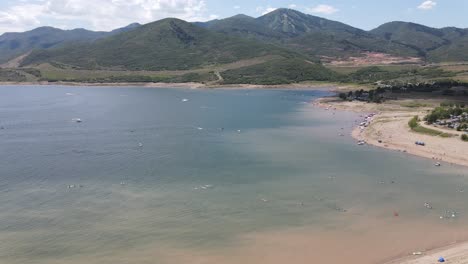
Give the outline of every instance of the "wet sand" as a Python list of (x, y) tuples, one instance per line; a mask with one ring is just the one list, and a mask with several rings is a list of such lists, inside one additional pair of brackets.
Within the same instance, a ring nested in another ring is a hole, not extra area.
[(425, 264), (438, 263), (438, 258), (443, 257), (448, 263), (461, 264), (468, 264), (468, 242), (459, 244), (423, 253), (424, 256), (416, 257), (410, 257), (394, 261), (387, 263), (388, 264)]
[[(317, 263), (325, 263), (372, 264), (376, 263), (409, 264), (435, 263), (439, 255), (444, 256), (452, 263), (463, 264), (467, 263), (462, 254), (466, 254), (467, 244), (444, 252), (429, 254), (420, 259), (415, 259), (411, 256), (413, 251), (427, 252), (444, 244), (450, 244), (467, 238), (467, 232), (461, 234), (457, 225), (442, 225), (438, 228), (416, 222), (402, 221), (396, 218), (388, 217), (388, 219), (362, 219), (362, 222), (351, 224), (344, 231), (303, 228), (290, 229), (242, 235), (231, 246), (206, 249), (200, 248), (187, 248), (167, 247), (167, 245), (153, 244), (118, 252), (104, 252), (94, 255), (88, 255), (48, 262), (49, 264), (62, 263), (72, 264), (83, 263), (95, 264), (108, 263), (121, 264), (130, 262), (143, 264), (152, 263), (156, 260), (161, 264), (178, 263), (205, 264), (235, 264), (239, 263), (252, 264), (264, 263), (277, 264), (292, 263), (296, 264)], [(388, 262), (393, 259), (402, 259), (396, 262)]]

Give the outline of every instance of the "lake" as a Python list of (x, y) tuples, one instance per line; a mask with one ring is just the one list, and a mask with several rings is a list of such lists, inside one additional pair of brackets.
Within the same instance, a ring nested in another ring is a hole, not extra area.
[[(418, 251), (468, 238), (468, 169), (451, 165), (435, 168), (429, 160), (367, 146), (358, 146), (349, 134), (359, 114), (314, 109), (310, 102), (328, 92), (311, 90), (175, 89), (156, 89), (133, 87), (1, 86), (0, 91), (0, 246), (0, 263), (231, 263), (310, 263), (316, 261), (331, 263), (378, 263)], [(425, 208), (428, 202), (433, 208)]]

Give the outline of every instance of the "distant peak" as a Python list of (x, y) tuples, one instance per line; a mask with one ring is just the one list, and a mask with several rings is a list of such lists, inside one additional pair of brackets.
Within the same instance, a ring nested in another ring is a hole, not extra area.
[(271, 14), (283, 14), (288, 13), (293, 14), (291, 13), (298, 14), (305, 15), (305, 14), (299, 11), (293, 9), (287, 8), (279, 8), (271, 12), (266, 14), (266, 15)]
[(133, 28), (141, 26), (141, 24), (137, 23), (132, 23), (124, 27), (127, 28)]
[(254, 19), (254, 18), (244, 14), (238, 14), (231, 17), (232, 18), (237, 18), (250, 19)]

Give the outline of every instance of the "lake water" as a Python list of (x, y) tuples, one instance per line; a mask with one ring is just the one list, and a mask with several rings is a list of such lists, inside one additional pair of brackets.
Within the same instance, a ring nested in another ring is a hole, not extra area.
[[(2, 86), (0, 92), (0, 263), (168, 263), (310, 263), (318, 260), (330, 263), (377, 263), (415, 251), (466, 239), (468, 234), (468, 172), (466, 168), (448, 165), (436, 169), (429, 160), (366, 146), (357, 146), (349, 135), (358, 114), (320, 110), (306, 103), (327, 94), (321, 91), (255, 90), (213, 90), (75, 87)], [(423, 206), (428, 201), (434, 209)]]

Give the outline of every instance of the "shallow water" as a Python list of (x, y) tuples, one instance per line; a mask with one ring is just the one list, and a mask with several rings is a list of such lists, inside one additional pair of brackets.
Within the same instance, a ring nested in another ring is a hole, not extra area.
[[(248, 90), (202, 90), (172, 89), (5, 86), (0, 89), (0, 150), (0, 263), (282, 263), (294, 256), (294, 263), (309, 263), (311, 258), (320, 259), (315, 253), (339, 251), (348, 262), (358, 262), (359, 255), (374, 251), (364, 263), (379, 262), (415, 250), (464, 239), (468, 236), (468, 181), (466, 168), (448, 165), (436, 169), (429, 160), (374, 148), (357, 146), (350, 136), (340, 137), (339, 133), (349, 134), (357, 115), (316, 109), (305, 103), (326, 93), (318, 91)], [(431, 210), (424, 207), (426, 201), (435, 207)], [(80, 118), (83, 122), (72, 122), (73, 118)]]

